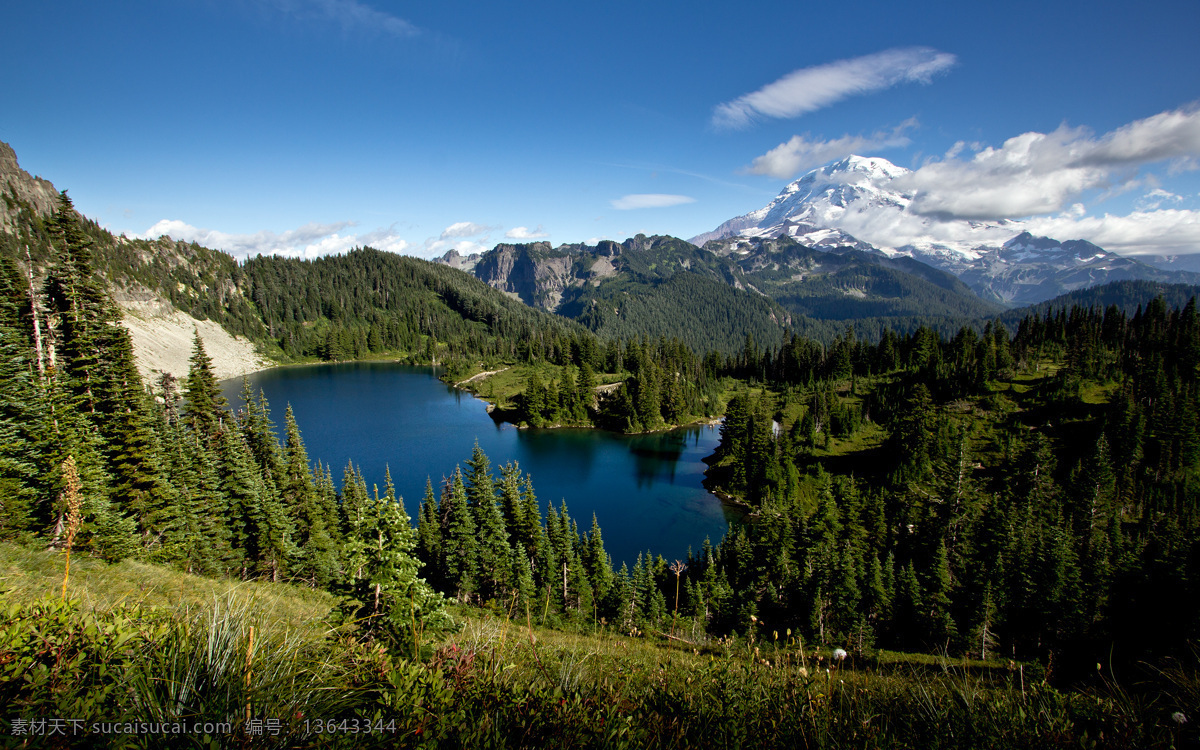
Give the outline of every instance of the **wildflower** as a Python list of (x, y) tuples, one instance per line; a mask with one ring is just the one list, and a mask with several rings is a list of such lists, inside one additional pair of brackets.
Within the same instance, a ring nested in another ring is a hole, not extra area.
[(845, 659), (848, 655), (846, 651), (840, 648), (838, 648), (833, 651), (832, 656), (833, 660), (841, 661)]
[(799, 671), (800, 676), (806, 678), (807, 678), (809, 673), (806, 667), (801, 667)]
[(1189, 721), (1187, 717), (1182, 711), (1175, 711), (1171, 716), (1172, 720), (1177, 724), (1185, 724)]

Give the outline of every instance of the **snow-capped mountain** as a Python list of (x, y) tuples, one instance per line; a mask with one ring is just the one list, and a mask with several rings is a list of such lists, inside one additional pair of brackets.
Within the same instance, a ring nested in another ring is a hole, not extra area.
[(718, 239), (708, 248), (721, 254), (737, 253), (747, 239), (791, 236), (803, 245), (825, 250), (844, 248), (876, 250), (890, 257), (907, 256), (958, 276), (980, 296), (994, 301), (1025, 304), (1044, 300), (1068, 291), (1120, 279), (1147, 279), (1196, 283), (1200, 275), (1182, 274), (1195, 278), (1183, 279), (1130, 258), (1118, 256), (1083, 240), (1062, 241), (1030, 235), (1022, 221), (978, 221), (920, 215), (910, 209), (915, 193), (906, 187), (907, 170), (879, 157), (852, 156), (813, 170), (786, 186), (769, 205), (725, 222), (714, 230), (691, 238), (691, 242), (701, 246)]
[(871, 244), (859, 240), (841, 227), (846, 213), (867, 206), (889, 206), (901, 211), (908, 207), (908, 197), (886, 190), (882, 186), (908, 171), (883, 159), (852, 156), (812, 171), (800, 179), (787, 185), (773, 201), (765, 207), (723, 223), (713, 231), (696, 236), (689, 241), (702, 247), (707, 241), (739, 236), (750, 238), (773, 238), (786, 235), (805, 245), (818, 248), (853, 247), (857, 249), (871, 249)]
[(860, 249), (875, 248), (891, 256), (902, 255), (937, 258), (949, 263), (975, 260), (978, 247), (1001, 244), (1023, 230), (1018, 223), (1006, 221), (992, 222), (941, 219), (919, 215), (909, 210), (915, 194), (904, 186), (909, 171), (882, 158), (851, 156), (813, 170), (786, 186), (768, 206), (723, 223), (713, 231), (691, 238), (693, 243), (701, 245), (710, 240), (735, 236), (756, 237), (777, 237), (785, 234), (813, 247), (851, 246)]
[(978, 258), (965, 266), (957, 275), (982, 297), (1010, 303), (1031, 304), (1072, 291), (1113, 281), (1141, 279), (1194, 283), (1200, 280), (1200, 275), (1183, 272), (1172, 273), (1149, 266), (1139, 261), (1112, 253), (1084, 240), (1071, 240), (1063, 242), (1046, 237), (1036, 237), (1024, 231), (1000, 247), (983, 249)]

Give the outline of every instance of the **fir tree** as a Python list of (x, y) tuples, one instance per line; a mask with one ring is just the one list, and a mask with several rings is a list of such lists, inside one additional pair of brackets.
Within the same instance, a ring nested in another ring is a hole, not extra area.
[(477, 531), (468, 502), (460, 468), (456, 468), (454, 476), (445, 487), (439, 509), (441, 513), (442, 565), (447, 587), (458, 598), (464, 601), (477, 591), (477, 576), (478, 544)]
[(207, 445), (212, 441), (225, 414), (228, 404), (212, 371), (212, 362), (205, 350), (197, 328), (194, 334), (193, 348), (188, 376), (185, 386), (186, 411), (185, 422)]
[(482, 599), (501, 598), (510, 581), (511, 563), (511, 551), (508, 534), (500, 510), (497, 505), (494, 480), (491, 473), (489, 460), (476, 441), (471, 459), (466, 462), (469, 468), (467, 476), (467, 492), (478, 537), (478, 581)]

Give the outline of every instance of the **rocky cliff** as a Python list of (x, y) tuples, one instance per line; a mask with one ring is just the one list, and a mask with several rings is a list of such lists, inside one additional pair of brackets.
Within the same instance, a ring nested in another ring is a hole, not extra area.
[[(122, 323), (130, 332), (139, 369), (144, 379), (154, 381), (162, 371), (184, 378), (188, 371), (194, 336), (198, 332), (213, 363), (214, 372), (219, 379), (230, 378), (271, 366), (271, 362), (256, 353), (254, 345), (246, 339), (232, 335), (215, 322), (199, 319), (177, 308), (163, 295), (113, 270), (122, 264), (112, 262), (118, 254), (124, 263), (149, 265), (157, 261), (169, 269), (196, 261), (193, 268), (203, 268), (204, 264), (186, 243), (178, 243), (167, 238), (155, 242), (131, 241), (106, 234), (98, 260), (108, 262), (109, 271), (105, 279), (114, 300), (124, 313)], [(59, 192), (49, 180), (32, 176), (19, 166), (14, 148), (0, 141), (0, 187), (4, 200), (0, 202), (0, 232), (16, 232), (20, 212), (25, 208), (46, 217), (56, 209)], [(223, 280), (222, 286), (210, 291), (222, 299), (236, 291), (231, 280)], [(45, 266), (34, 253), (34, 274), (44, 273)], [(28, 265), (19, 249), (14, 259), (24, 272)]]
[(41, 215), (47, 215), (53, 211), (59, 193), (51, 182), (40, 177), (34, 177), (19, 166), (14, 149), (7, 143), (0, 141), (0, 185), (5, 199), (0, 204), (0, 230), (8, 231), (15, 227), (15, 220), (20, 208), (19, 201), (25, 202)]
[(594, 247), (583, 245), (564, 245), (555, 250), (546, 242), (527, 244), (501, 244), (484, 254), (474, 266), (471, 273), (491, 286), (520, 299), (527, 304), (548, 311), (558, 311), (569, 289), (595, 283), (618, 272), (612, 260), (621, 253), (621, 245), (605, 241)]

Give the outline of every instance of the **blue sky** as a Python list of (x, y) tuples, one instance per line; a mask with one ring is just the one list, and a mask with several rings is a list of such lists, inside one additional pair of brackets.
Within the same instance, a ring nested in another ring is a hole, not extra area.
[(79, 209), (114, 231), (194, 239), (244, 256), (262, 251), (312, 255), (365, 243), (427, 257), (454, 247), (466, 252), (513, 239), (547, 239), (555, 244), (656, 233), (690, 237), (765, 204), (802, 171), (850, 152), (883, 157), (912, 170), (930, 209), (970, 218), (1036, 217), (1065, 240), (1080, 235), (1128, 252), (1200, 250), (1200, 2), (1188, 2), (886, 3), (751, 2), (710, 7), (694, 3), (477, 3), (370, 0), (181, 0), (111, 4), (66, 0), (56, 3), (7, 3), (0, 10), (5, 85), (0, 104), (0, 138), (14, 146), (23, 167), (69, 190)]

